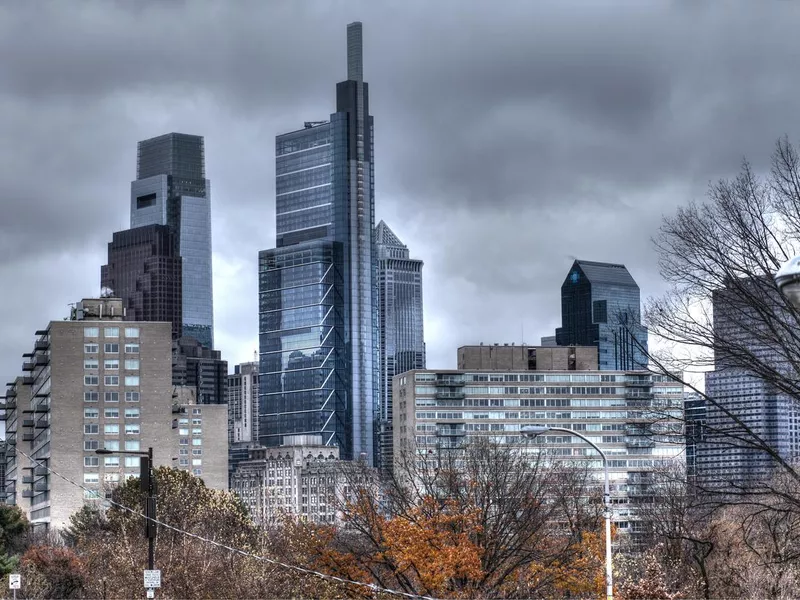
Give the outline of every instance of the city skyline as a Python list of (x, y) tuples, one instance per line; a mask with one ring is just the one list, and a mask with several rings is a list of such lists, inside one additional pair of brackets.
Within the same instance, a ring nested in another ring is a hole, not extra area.
[[(330, 74), (340, 73), (341, 51), (280, 54), (279, 25), (301, 20), (320, 46), (335, 48), (343, 26), (354, 18), (364, 21), (371, 48), (369, 71), (376, 117), (381, 121), (375, 145), (382, 165), (376, 174), (379, 213), (426, 264), (426, 310), (429, 365), (433, 368), (453, 367), (452, 347), (482, 340), (535, 342), (560, 324), (559, 287), (573, 254), (592, 260), (625, 263), (642, 289), (643, 299), (662, 290), (650, 241), (663, 213), (702, 195), (708, 181), (737, 172), (743, 153), (762, 171), (775, 138), (783, 133), (798, 138), (788, 108), (794, 95), (780, 52), (732, 42), (746, 29), (746, 16), (722, 15), (726, 23), (709, 36), (702, 30), (721, 14), (703, 9), (663, 11), (644, 7), (625, 18), (630, 33), (618, 37), (613, 21), (604, 19), (583, 41), (577, 58), (567, 52), (573, 44), (559, 9), (501, 9), (472, 18), (484, 20), (489, 35), (478, 48), (471, 48), (466, 33), (449, 30), (446, 15), (434, 10), (420, 31), (448, 39), (441, 52), (400, 51), (418, 9), (411, 4), (404, 15), (379, 13), (377, 8), (355, 5), (343, 15), (282, 12), (232, 13), (225, 33), (214, 32), (209, 44), (248, 36), (249, 22), (270, 28), (263, 47), (235, 46), (210, 66), (204, 82), (192, 73), (194, 42), (181, 36), (172, 46), (170, 69), (151, 69), (161, 55), (125, 48), (127, 38), (111, 25), (84, 47), (72, 47), (52, 29), (59, 17), (58, 9), (42, 18), (41, 29), (28, 40), (5, 39), (22, 51), (44, 39), (65, 58), (62, 78), (47, 75), (48, 62), (33, 51), (10, 69), (2, 91), (8, 106), (2, 132), (15, 154), (2, 169), (10, 215), (0, 227), (8, 259), (1, 268), (4, 279), (26, 286), (32, 276), (44, 280), (47, 292), (32, 300), (12, 293), (3, 299), (6, 334), (0, 346), (0, 372), (10, 379), (17, 374), (29, 333), (43, 319), (62, 319), (72, 299), (98, 293), (97, 266), (103, 264), (110, 232), (128, 228), (125, 203), (135, 142), (168, 131), (187, 131), (205, 135), (209, 178), (214, 180), (216, 344), (230, 364), (248, 361), (256, 347), (256, 279), (252, 274), (257, 250), (271, 245), (274, 204), (271, 137), (295, 123), (326, 113)], [(715, 76), (701, 82), (671, 40), (682, 24), (691, 22), (687, 33), (711, 57), (723, 57)], [(127, 12), (110, 6), (98, 9), (101, 19), (116, 13), (126, 29), (142, 31), (170, 14), (170, 7)], [(537, 55), (524, 49), (523, 24), (536, 20), (558, 33), (530, 43), (546, 52), (551, 68), (532, 58), (522, 78), (515, 59)], [(103, 55), (102, 74), (135, 56), (145, 67), (125, 81), (110, 76), (101, 88), (91, 80), (88, 57)], [(261, 66), (255, 71), (273, 74), (274, 96), (251, 88), (250, 75), (229, 81), (223, 67), (239, 60)], [(759, 11), (764, 26), (754, 33), (778, 45), (788, 6)], [(563, 101), (556, 117), (579, 117), (583, 130), (548, 129), (552, 110), (539, 94), (552, 93)], [(606, 82), (581, 76), (597, 57), (592, 48), (609, 47)], [(727, 81), (745, 55), (761, 83)], [(586, 234), (611, 226), (626, 228), (625, 241)], [(500, 148), (513, 141), (514, 153), (484, 157), (480, 148)], [(516, 76), (487, 66), (506, 62), (517, 68)], [(207, 16), (189, 13), (187, 21), (202, 29)], [(23, 242), (33, 234), (48, 242), (32, 249)], [(623, 54), (632, 48), (644, 49), (626, 66)], [(430, 101), (447, 92), (446, 112)], [(720, 94), (727, 99), (721, 109), (707, 108)], [(481, 92), (464, 98), (467, 81)], [(635, 105), (623, 112), (617, 100), (626, 98)], [(608, 157), (616, 151), (624, 154), (618, 164)], [(89, 92), (98, 95), (89, 102), (77, 101)], [(486, 183), (472, 185), (475, 170)], [(580, 171), (581, 186), (567, 180)], [(180, 84), (200, 93), (183, 95)], [(495, 95), (483, 89), (496, 87), (504, 91)], [(68, 176), (71, 186), (56, 186)], [(561, 198), (561, 213), (552, 209)], [(67, 34), (80, 35), (81, 25)]]

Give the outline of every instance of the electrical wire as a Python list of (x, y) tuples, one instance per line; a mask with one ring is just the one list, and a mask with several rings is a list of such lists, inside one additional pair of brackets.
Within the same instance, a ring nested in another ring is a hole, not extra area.
[[(381, 592), (397, 596), (422, 600), (438, 600), (433, 597), (415, 594), (383, 587), (374, 584), (351, 580), (280, 561), (251, 553), (176, 527), (161, 521), (156, 518), (152, 518), (134, 509), (117, 502), (111, 499), (107, 499), (107, 503), (180, 534), (229, 551), (239, 555), (248, 557), (290, 570), (322, 579), (344, 584), (366, 588), (373, 592)], [(16, 449), (16, 451), (47, 470), (53, 475), (89, 493), (95, 493), (97, 490), (91, 490), (83, 485), (56, 471), (42, 461), (29, 455), (20, 449)]]

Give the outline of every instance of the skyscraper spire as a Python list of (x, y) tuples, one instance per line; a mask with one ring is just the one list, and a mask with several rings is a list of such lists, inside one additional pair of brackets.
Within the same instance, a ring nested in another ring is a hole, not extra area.
[(363, 56), (362, 33), (362, 24), (359, 20), (347, 25), (347, 67), (348, 65), (347, 79), (359, 82), (363, 82)]

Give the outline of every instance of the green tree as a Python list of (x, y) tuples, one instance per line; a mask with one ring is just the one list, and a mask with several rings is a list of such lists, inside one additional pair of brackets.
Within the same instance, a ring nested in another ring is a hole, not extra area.
[(25, 544), (25, 536), (29, 529), (29, 524), (27, 519), (22, 511), (19, 507), (10, 505), (0, 504), (0, 551), (6, 554), (15, 554), (22, 550)]

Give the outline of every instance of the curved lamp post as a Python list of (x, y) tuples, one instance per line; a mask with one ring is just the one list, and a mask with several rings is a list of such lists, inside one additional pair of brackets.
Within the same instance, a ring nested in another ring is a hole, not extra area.
[(534, 438), (548, 432), (560, 432), (579, 437), (597, 451), (602, 459), (604, 471), (604, 508), (605, 530), (605, 568), (606, 596), (607, 600), (613, 600), (612, 558), (611, 543), (611, 518), (612, 514), (609, 483), (609, 475), (607, 458), (604, 452), (584, 435), (576, 431), (565, 428), (540, 425), (523, 425), (520, 431), (525, 437)]

